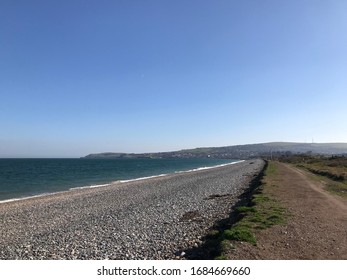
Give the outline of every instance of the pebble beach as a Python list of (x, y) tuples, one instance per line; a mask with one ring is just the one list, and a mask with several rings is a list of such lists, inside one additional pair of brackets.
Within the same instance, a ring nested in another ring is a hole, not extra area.
[(258, 160), (249, 160), (226, 166), (197, 171), (174, 174), (148, 179), (113, 184), (105, 187), (68, 191), (50, 195), (3, 203), (0, 204), (0, 259), (107, 259), (134, 259), (138, 260), (149, 259), (171, 259), (184, 258), (186, 250), (199, 246), (203, 237), (215, 222), (228, 217), (232, 207), (238, 200), (239, 196), (248, 188), (251, 181), (263, 168), (265, 162)]

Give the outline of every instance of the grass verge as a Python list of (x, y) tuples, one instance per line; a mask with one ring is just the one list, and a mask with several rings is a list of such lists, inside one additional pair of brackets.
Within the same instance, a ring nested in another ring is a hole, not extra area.
[(236, 222), (232, 224), (230, 228), (224, 229), (219, 238), (220, 248), (220, 255), (215, 259), (225, 259), (225, 252), (229, 250), (234, 246), (237, 246), (237, 241), (247, 242), (255, 246), (257, 245), (256, 235), (258, 231), (268, 228), (274, 225), (283, 224), (286, 219), (286, 211), (271, 195), (271, 188), (276, 188), (276, 166), (270, 161), (267, 166), (263, 177), (259, 186), (254, 191), (250, 199), (246, 205), (240, 206), (235, 209), (237, 217)]
[(344, 198), (347, 198), (347, 157), (343, 156), (330, 156), (332, 157), (320, 156), (298, 155), (297, 156), (283, 157), (278, 159), (281, 161), (293, 164), (297, 167), (308, 171), (312, 174), (312, 178), (314, 178), (324, 183), (326, 187), (324, 188), (329, 192)]

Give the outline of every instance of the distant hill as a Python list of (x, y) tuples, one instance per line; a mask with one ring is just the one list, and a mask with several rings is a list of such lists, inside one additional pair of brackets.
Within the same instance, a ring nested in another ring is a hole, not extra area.
[(340, 155), (342, 154), (347, 155), (347, 143), (304, 143), (282, 142), (271, 142), (269, 143), (251, 144), (220, 147), (210, 147), (190, 149), (170, 152), (152, 153), (142, 153), (138, 154), (132, 153), (101, 153), (88, 155), (84, 158), (198, 158), (207, 157), (218, 158), (243, 159), (276, 155), (293, 154), (312, 154), (335, 155)]

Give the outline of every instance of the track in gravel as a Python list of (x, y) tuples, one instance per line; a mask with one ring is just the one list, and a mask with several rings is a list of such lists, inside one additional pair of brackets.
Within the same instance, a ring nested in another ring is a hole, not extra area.
[(125, 183), (119, 183), (103, 188), (80, 190), (7, 203), (0, 204), (0, 259), (174, 259), (184, 254), (185, 249), (199, 245), (202, 237), (215, 221), (227, 217), (238, 196), (247, 188), (253, 176), (258, 174), (264, 165), (263, 160), (254, 160), (206, 170), (184, 173)]

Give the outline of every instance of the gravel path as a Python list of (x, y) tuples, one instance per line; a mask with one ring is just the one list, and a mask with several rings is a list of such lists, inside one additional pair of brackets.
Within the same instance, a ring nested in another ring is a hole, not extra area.
[(119, 183), (106, 187), (73, 191), (36, 198), (0, 204), (0, 259), (174, 259), (184, 255), (184, 249), (200, 245), (201, 238), (213, 224), (217, 220), (227, 217), (238, 196), (247, 188), (254, 175), (259, 173), (264, 164), (262, 160), (254, 160), (216, 168), (186, 173), (174, 174), (162, 177), (124, 183)]

